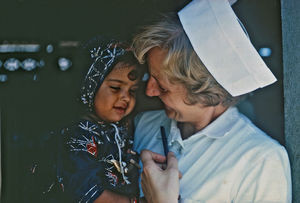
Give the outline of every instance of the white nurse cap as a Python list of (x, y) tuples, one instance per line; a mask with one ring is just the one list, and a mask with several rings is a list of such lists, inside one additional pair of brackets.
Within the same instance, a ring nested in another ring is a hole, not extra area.
[(182, 25), (195, 51), (203, 63), (219, 84), (229, 92), (233, 96), (238, 96), (266, 86), (276, 81), (275, 77), (266, 65), (253, 46), (239, 23), (238, 19), (230, 5), (236, 1), (230, 0), (230, 4), (227, 0), (194, 0), (177, 13), (179, 17)]

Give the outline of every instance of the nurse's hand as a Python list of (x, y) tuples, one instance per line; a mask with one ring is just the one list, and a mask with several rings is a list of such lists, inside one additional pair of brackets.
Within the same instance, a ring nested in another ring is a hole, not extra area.
[(165, 170), (164, 170), (159, 166), (166, 161), (166, 157), (148, 150), (144, 150), (141, 154), (141, 158), (143, 165), (143, 171), (141, 177), (141, 183), (144, 194), (147, 202), (164, 203), (166, 202), (171, 203), (178, 202), (179, 190), (179, 183), (180, 173), (178, 169), (178, 163), (176, 158), (173, 152), (168, 152), (167, 162), (167, 166)]

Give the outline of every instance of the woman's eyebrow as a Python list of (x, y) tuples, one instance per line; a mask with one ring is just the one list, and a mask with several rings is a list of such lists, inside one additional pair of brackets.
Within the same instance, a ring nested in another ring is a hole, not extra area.
[(152, 74), (152, 76), (156, 81), (159, 85), (161, 87), (163, 87), (163, 85), (161, 85), (160, 81), (154, 76)]
[(156, 76), (152, 75), (151, 75), (156, 81), (156, 82), (160, 83), (160, 82), (157, 78)]

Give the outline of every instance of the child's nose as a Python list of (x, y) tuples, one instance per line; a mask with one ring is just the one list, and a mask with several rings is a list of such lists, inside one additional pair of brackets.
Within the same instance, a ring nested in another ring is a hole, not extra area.
[(121, 92), (121, 100), (124, 101), (129, 102), (130, 100), (130, 95), (129, 91), (124, 90), (124, 91)]

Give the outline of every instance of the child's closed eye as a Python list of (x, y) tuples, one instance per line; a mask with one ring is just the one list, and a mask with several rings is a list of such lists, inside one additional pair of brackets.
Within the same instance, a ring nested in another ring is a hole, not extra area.
[(139, 85), (135, 85), (133, 86), (129, 89), (130, 93), (135, 94), (139, 91), (140, 87)]
[(116, 91), (120, 90), (120, 87), (116, 86), (108, 86), (114, 91)]
[(129, 90), (131, 95), (134, 95), (135, 97), (137, 90), (138, 92), (138, 88), (134, 88), (136, 89), (131, 89)]

